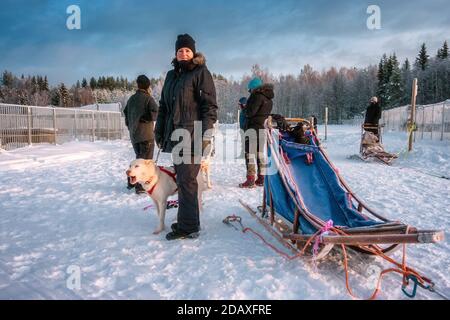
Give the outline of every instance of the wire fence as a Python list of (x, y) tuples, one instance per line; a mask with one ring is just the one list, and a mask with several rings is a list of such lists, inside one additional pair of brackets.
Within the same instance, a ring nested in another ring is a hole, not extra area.
[(84, 141), (107, 140), (122, 139), (124, 135), (124, 123), (121, 112), (101, 111), (97, 111), (78, 109), (44, 107), (28, 106), (8, 104), (0, 104), (0, 148), (6, 150), (10, 150), (34, 144), (42, 143), (61, 144), (70, 141), (77, 140)]
[[(450, 140), (450, 100), (448, 100), (443, 102), (429, 105), (417, 106), (416, 111), (416, 117), (415, 121), (417, 130), (415, 133), (415, 139)], [(407, 126), (410, 119), (411, 111), (410, 105), (384, 111), (382, 115), (382, 121), (385, 126), (385, 130), (396, 131), (407, 131)]]

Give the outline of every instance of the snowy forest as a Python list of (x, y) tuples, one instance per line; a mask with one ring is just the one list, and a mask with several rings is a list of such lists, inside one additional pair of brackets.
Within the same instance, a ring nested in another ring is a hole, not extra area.
[[(305, 117), (314, 115), (323, 120), (325, 107), (329, 107), (329, 122), (338, 123), (362, 114), (366, 108), (370, 97), (376, 95), (381, 98), (383, 109), (389, 109), (410, 103), (412, 78), (418, 78), (419, 84), (418, 104), (426, 104), (435, 103), (450, 98), (450, 61), (448, 53), (448, 44), (446, 40), (436, 54), (430, 54), (424, 42), (413, 63), (408, 59), (401, 63), (395, 53), (383, 55), (378, 65), (372, 65), (365, 68), (332, 68), (319, 72), (307, 64), (297, 73), (275, 76), (268, 70), (258, 65), (254, 65), (248, 74), (237, 80), (213, 73), (216, 86), (219, 109), (219, 121), (223, 123), (236, 122), (237, 101), (240, 97), (249, 95), (246, 89), (248, 81), (255, 76), (259, 76), (266, 82), (273, 83), (275, 88), (274, 112), (290, 117)], [(137, 86), (134, 80), (130, 81), (126, 78), (109, 76), (91, 77), (89, 81), (85, 78), (70, 87), (63, 83), (50, 88), (47, 76), (36, 75), (18, 76), (9, 71), (4, 71), (1, 79), (0, 94), (0, 102), (17, 104), (43, 106), (76, 107), (89, 104), (119, 102), (124, 105)], [(164, 74), (157, 78), (151, 78), (151, 85), (154, 97), (158, 100), (164, 80)]]

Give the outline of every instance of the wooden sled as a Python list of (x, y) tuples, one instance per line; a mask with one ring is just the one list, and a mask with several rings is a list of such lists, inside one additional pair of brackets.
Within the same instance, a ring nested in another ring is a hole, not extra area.
[[(392, 165), (393, 161), (397, 159), (399, 155), (395, 154), (389, 153), (385, 151), (382, 145), (382, 126), (378, 125), (378, 126), (363, 124), (361, 128), (361, 134), (360, 151), (359, 158), (364, 161), (368, 161), (372, 159), (378, 162), (388, 165)], [(363, 144), (365, 132), (371, 132), (378, 138), (380, 150), (373, 151), (368, 147)]]

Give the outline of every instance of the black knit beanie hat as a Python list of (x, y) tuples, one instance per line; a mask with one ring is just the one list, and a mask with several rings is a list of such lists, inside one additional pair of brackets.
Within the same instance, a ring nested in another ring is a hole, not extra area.
[(196, 51), (195, 44), (195, 40), (188, 34), (184, 34), (182, 35), (178, 35), (175, 47), (177, 53), (179, 49), (184, 48), (189, 48), (195, 55)]

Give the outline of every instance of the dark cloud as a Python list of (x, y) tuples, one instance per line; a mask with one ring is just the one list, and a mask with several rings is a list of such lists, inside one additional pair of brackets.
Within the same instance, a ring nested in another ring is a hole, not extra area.
[[(450, 18), (445, 9), (448, 5), (446, 0), (423, 1), (413, 0), (406, 3), (394, 1), (328, 1), (324, 0), (308, 1), (291, 0), (277, 1), (261, 0), (245, 1), (239, 0), (155, 1), (148, 2), (119, 0), (81, 1), (17, 1), (3, 0), (0, 15), (0, 68), (26, 74), (37, 73), (48, 74), (52, 83), (73, 82), (83, 77), (107, 74), (133, 77), (141, 72), (156, 77), (170, 68), (170, 61), (174, 53), (174, 43), (177, 34), (187, 32), (192, 34), (197, 41), (197, 48), (206, 54), (210, 68), (215, 72), (236, 77), (249, 72), (251, 65), (257, 63), (268, 68), (275, 74), (296, 73), (307, 63), (318, 69), (334, 66), (364, 66), (377, 63), (382, 54), (396, 52), (400, 59), (415, 57), (421, 42), (427, 42), (431, 55), (447, 39), (450, 26)], [(82, 30), (66, 30), (66, 8), (72, 4), (80, 5), (82, 13)], [(380, 5), (382, 15), (382, 30), (371, 31), (366, 28), (367, 15), (366, 10), (370, 4)]]

